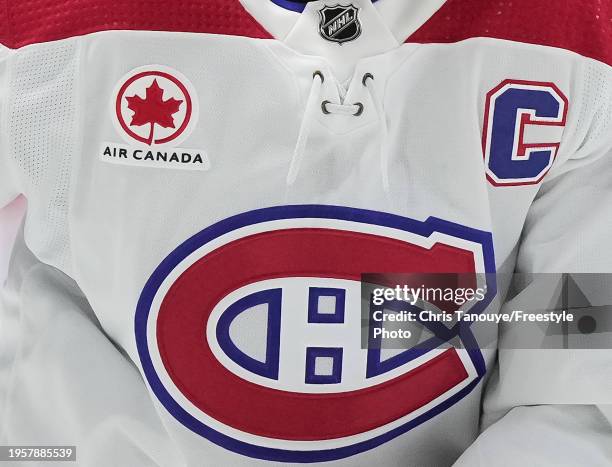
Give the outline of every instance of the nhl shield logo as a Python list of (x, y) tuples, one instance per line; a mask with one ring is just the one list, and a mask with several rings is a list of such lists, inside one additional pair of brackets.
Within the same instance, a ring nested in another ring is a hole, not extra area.
[(323, 38), (329, 41), (336, 42), (340, 44), (354, 40), (360, 36), (362, 30), (358, 15), (359, 15), (359, 9), (353, 5), (343, 6), (345, 5), (338, 5), (334, 6), (326, 6), (319, 11), (320, 19), (320, 33)]

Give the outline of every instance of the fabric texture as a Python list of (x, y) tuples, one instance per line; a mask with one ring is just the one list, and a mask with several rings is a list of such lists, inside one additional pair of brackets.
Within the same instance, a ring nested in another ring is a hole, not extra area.
[[(612, 215), (612, 70), (610, 63), (610, 2), (449, 1), (406, 43), (381, 41), (372, 56), (341, 54), (372, 38), (396, 37), (368, 0), (352, 0), (353, 9), (333, 12), (332, 27), (353, 26), (352, 42), (339, 45), (320, 34), (322, 11), (311, 6), (296, 20), (328, 55), (308, 54), (268, 35), (237, 1), (145, 1), (2, 2), (7, 27), (0, 30), (5, 47), (0, 52), (0, 204), (23, 192), (29, 205), (0, 304), (0, 444), (77, 443), (82, 466), (241, 467), (312, 464), (348, 467), (462, 466), (577, 464), (579, 452), (585, 465), (610, 465), (612, 375), (609, 352), (523, 351), (507, 349), (517, 330), (503, 325), (493, 330), (492, 344), (470, 326), (450, 329), (416, 323), (410, 329), (423, 338), (435, 336), (433, 349), (395, 349), (391, 356), (361, 348), (361, 274), (368, 272), (461, 272), (477, 283), (477, 273), (612, 272)], [(488, 289), (483, 304), (469, 304), (478, 313), (522, 307), (535, 285), (485, 280)], [(610, 288), (598, 287), (591, 298), (596, 307), (610, 302)], [(316, 7), (337, 9), (336, 0), (324, 0)], [(534, 444), (548, 432), (552, 441)]]

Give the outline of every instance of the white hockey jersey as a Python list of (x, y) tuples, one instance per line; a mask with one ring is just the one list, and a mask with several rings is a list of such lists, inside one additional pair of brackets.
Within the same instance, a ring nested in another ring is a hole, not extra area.
[[(611, 466), (612, 458), (612, 355), (609, 350), (547, 351), (476, 349), (479, 340), (468, 328), (453, 335), (472, 349), (441, 346), (425, 353), (403, 352), (389, 358), (361, 347), (360, 274), (375, 272), (437, 273), (612, 272), (612, 5), (611, 1), (486, 0), (185, 0), (169, 2), (6, 0), (0, 10), (0, 205), (23, 193), (29, 202), (26, 218), (14, 255), (0, 315), (0, 445), (76, 445), (78, 466), (247, 466), (319, 463), (342, 466)], [(498, 309), (508, 303), (508, 282), (490, 283), (485, 305)]]

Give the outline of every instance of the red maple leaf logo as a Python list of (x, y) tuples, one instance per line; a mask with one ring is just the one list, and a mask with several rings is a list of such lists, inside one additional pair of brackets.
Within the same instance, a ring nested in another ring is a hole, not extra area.
[(137, 95), (126, 97), (128, 104), (128, 108), (134, 112), (130, 126), (140, 126), (150, 124), (150, 133), (146, 144), (151, 145), (154, 140), (154, 132), (156, 124), (164, 128), (175, 128), (173, 114), (179, 111), (179, 107), (183, 101), (172, 98), (163, 101), (163, 91), (159, 86), (155, 78), (152, 83), (146, 90), (146, 97), (144, 99)]

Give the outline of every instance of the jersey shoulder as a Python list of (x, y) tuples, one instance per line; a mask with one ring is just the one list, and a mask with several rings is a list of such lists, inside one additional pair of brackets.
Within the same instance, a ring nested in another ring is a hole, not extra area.
[(166, 0), (148, 0), (144, 1), (122, 0), (55, 0), (51, 2), (47, 0), (0, 0), (0, 43), (10, 48), (17, 48), (32, 44), (63, 39), (95, 32), (110, 30), (133, 30), (193, 32), (241, 36), (257, 38), (268, 38), (269, 34), (246, 12), (238, 0), (178, 0), (170, 2)]
[(486, 37), (565, 49), (596, 60), (612, 65), (612, 0), (502, 0), (498, 1), (482, 0), (448, 0), (433, 17), (409, 38), (408, 42), (427, 43), (450, 43), (477, 37)]

